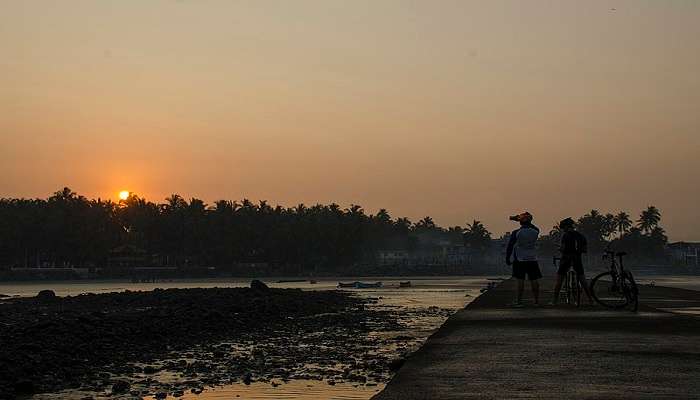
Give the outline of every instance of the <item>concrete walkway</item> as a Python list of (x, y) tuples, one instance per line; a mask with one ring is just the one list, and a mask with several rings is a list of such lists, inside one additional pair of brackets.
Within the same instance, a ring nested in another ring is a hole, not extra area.
[[(509, 280), (478, 298), (464, 309), (455, 314), (415, 353), (410, 357), (384, 390), (373, 398), (377, 400), (402, 399), (536, 398), (617, 399), (675, 399), (700, 398), (700, 316), (667, 312), (660, 309), (692, 309), (700, 306), (700, 292), (658, 287), (640, 287), (641, 304), (639, 313), (612, 311), (597, 307), (576, 308), (572, 306), (510, 308), (506, 306), (512, 299), (513, 281)], [(551, 288), (551, 281), (545, 280), (542, 284), (545, 289)], [(551, 291), (543, 294), (544, 303), (550, 299)]]

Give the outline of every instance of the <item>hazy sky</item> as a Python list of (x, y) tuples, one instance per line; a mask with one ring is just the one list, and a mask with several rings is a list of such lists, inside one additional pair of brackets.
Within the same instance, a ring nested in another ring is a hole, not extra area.
[(511, 228), (506, 215), (527, 209), (547, 231), (558, 219), (597, 208), (606, 211), (627, 210), (634, 215), (651, 203), (661, 208), (670, 239), (700, 240), (700, 178), (700, 1), (344, 1), (124, 0), (62, 1), (0, 0), (0, 197), (45, 197), (66, 185), (89, 197), (113, 198), (124, 188), (158, 202), (173, 192), (206, 200), (251, 198), (290, 206), (300, 203), (362, 204), (370, 214), (383, 207), (414, 220), (429, 214), (443, 227), (481, 218), (496, 235)]

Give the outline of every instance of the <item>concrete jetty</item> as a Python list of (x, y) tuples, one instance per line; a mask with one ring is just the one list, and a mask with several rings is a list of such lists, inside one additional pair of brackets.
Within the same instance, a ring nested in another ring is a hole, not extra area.
[[(484, 294), (455, 314), (412, 355), (385, 388), (372, 399), (379, 400), (402, 399), (502, 399), (525, 398), (550, 399), (675, 399), (700, 398), (700, 317), (691, 313), (700, 310), (700, 292), (662, 287), (640, 286), (640, 309), (638, 313), (610, 310), (599, 307), (576, 307), (567, 305), (514, 308), (506, 306), (513, 298), (514, 281), (508, 280)], [(550, 301), (552, 281), (544, 280), (542, 303)]]

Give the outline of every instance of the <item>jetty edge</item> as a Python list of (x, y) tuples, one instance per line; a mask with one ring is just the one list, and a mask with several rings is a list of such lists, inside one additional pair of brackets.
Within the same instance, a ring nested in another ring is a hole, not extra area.
[[(637, 313), (593, 307), (576, 308), (568, 305), (511, 308), (506, 305), (512, 301), (515, 281), (510, 279), (481, 295), (466, 307), (453, 315), (432, 335), (420, 349), (408, 357), (405, 363), (382, 391), (374, 396), (372, 400), (413, 399), (500, 399), (526, 398), (549, 399), (571, 398), (578, 399), (631, 399), (700, 398), (700, 316), (684, 313), (700, 307), (700, 292), (674, 288), (641, 286), (640, 291), (640, 309)], [(543, 304), (551, 298), (552, 280), (541, 281)]]

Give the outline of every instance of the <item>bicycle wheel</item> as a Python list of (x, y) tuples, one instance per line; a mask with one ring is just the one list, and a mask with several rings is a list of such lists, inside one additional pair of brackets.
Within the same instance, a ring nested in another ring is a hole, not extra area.
[(630, 297), (628, 292), (623, 287), (620, 277), (609, 272), (604, 272), (593, 278), (591, 282), (591, 294), (595, 301), (604, 306), (610, 308), (623, 308), (629, 303)]
[(622, 278), (622, 286), (625, 293), (628, 299), (628, 302), (633, 312), (636, 312), (638, 309), (638, 288), (634, 279), (630, 271), (624, 271)]

